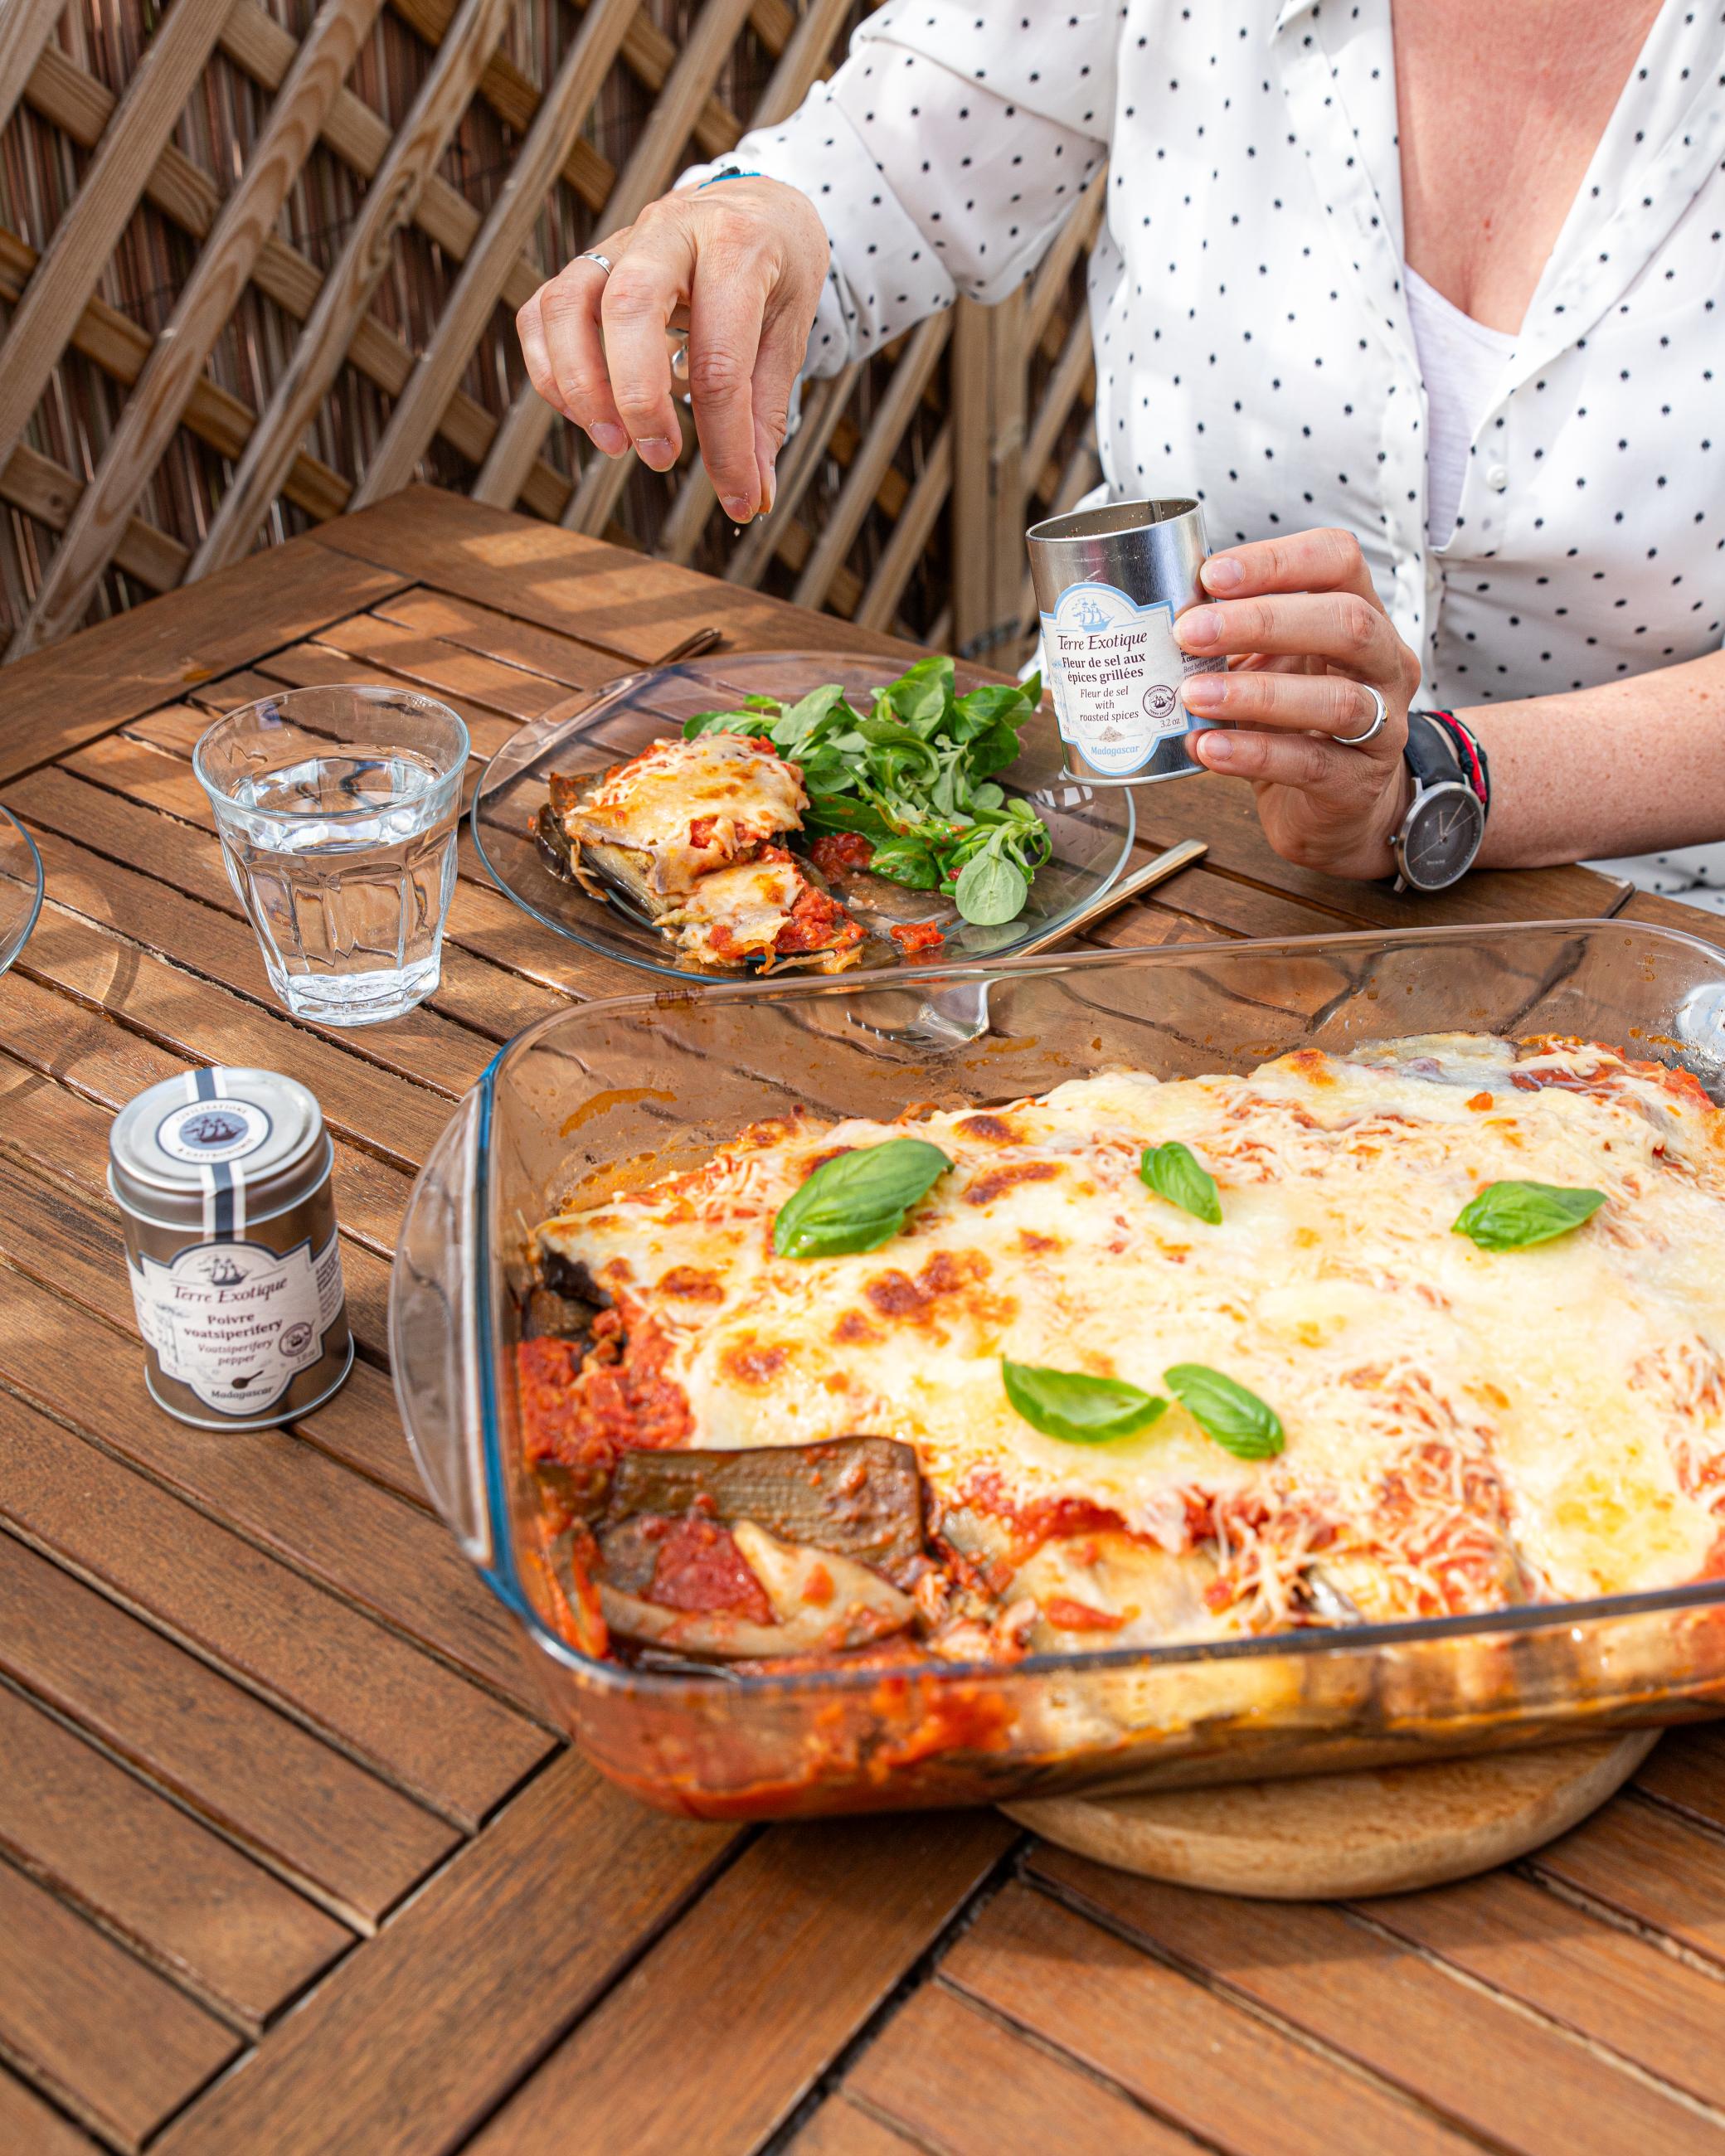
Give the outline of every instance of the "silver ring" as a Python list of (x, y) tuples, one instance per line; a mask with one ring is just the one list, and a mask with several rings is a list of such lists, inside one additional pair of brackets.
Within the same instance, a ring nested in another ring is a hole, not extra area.
[(1352, 737), (1332, 737), (1338, 745), (1357, 747), (1363, 746), (1376, 737), (1387, 725), (1388, 708), (1384, 697), (1377, 689), (1368, 684), (1358, 683), (1373, 699), (1376, 707), (1373, 717), (1363, 731)]
[(610, 259), (597, 250), (586, 250), (576, 259), (590, 260), (598, 264), (608, 276), (614, 266)]

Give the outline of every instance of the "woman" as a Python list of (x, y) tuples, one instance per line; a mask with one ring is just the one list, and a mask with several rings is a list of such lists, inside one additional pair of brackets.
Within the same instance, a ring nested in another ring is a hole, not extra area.
[(1718, 0), (1338, 0), (895, 1), (863, 23), (845, 65), (782, 126), (757, 132), (545, 285), (517, 320), (534, 385), (603, 450), (667, 469), (680, 440), (664, 329), (687, 309), (691, 388), (702, 453), (726, 511), (740, 522), (772, 504), (773, 465), (798, 370), (829, 374), (962, 294), (998, 300), (1031, 270), (1091, 175), (1108, 159), (1106, 216), (1090, 265), (1099, 444), (1113, 496), (1200, 495), (1214, 554), (1181, 640), (1232, 665), (1189, 680), (1192, 708), (1235, 727), (1196, 737), (1208, 767), (1252, 782), (1269, 838), (1287, 859), (1356, 879), (1388, 875), (1415, 783), (1404, 760), (1410, 706), (1455, 711), (1486, 754), (1491, 789), (1480, 861), (1506, 867), (1660, 850), (1628, 866), (1639, 881), (1724, 906), (1725, 808), (1725, 12)]

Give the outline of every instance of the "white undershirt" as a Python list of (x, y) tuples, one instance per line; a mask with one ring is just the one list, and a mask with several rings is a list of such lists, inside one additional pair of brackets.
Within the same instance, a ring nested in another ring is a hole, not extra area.
[(1432, 547), (1442, 548), (1451, 538), (1473, 438), (1491, 407), (1493, 392), (1516, 341), (1512, 334), (1491, 329), (1466, 315), (1420, 276), (1409, 265), (1404, 265), (1404, 280), (1410, 322), (1427, 397), (1427, 536)]

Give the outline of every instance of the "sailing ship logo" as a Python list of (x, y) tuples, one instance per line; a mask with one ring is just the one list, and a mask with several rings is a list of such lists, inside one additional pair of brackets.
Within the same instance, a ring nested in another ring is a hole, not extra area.
[(181, 1122), (178, 1134), (182, 1142), (205, 1147), (224, 1146), (247, 1134), (247, 1125), (243, 1119), (225, 1110), (210, 1110)]
[(243, 1283), (249, 1276), (247, 1271), (226, 1253), (220, 1253), (206, 1260), (199, 1269), (204, 1279), (211, 1285), (225, 1287)]
[(1081, 601), (1077, 613), (1077, 626), (1089, 635), (1093, 636), (1114, 626), (1109, 616), (1093, 596), (1087, 595)]

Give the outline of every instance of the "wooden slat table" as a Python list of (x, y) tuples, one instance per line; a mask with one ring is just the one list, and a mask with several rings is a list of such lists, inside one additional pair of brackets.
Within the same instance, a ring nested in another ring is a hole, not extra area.
[[(279, 684), (364, 679), (423, 685), (462, 710), (480, 752), (711, 620), (731, 646), (898, 648), (766, 598), (457, 499), (413, 490), (0, 673), (0, 794), (39, 836), (49, 883), (41, 926), (0, 996), (0, 2148), (63, 2156), (97, 2145), (182, 2156), (572, 2156), (1051, 2152), (1665, 2152), (1725, 2146), (1725, 1732), (1668, 1737), (1625, 1796), (1512, 1873), (1361, 1907), (1266, 1907), (1152, 1886), (1047, 1849), (989, 1813), (741, 1830), (659, 1818), (606, 1785), (547, 1727), (503, 1619), (429, 1511), (403, 1446), (385, 1370), (387, 1269), (410, 1177), (497, 1044), (567, 998), (638, 989), (640, 977), (538, 932), (465, 856), (440, 992), (408, 1021), (370, 1033), (321, 1034), (280, 1012), (226, 880), (188, 752), (210, 715)], [(213, 1060), (281, 1067), (314, 1086), (331, 1123), (358, 1365), (338, 1399), (289, 1432), (215, 1438), (172, 1422), (147, 1401), (104, 1153), (112, 1111), (147, 1082)], [(1479, 877), (1430, 908), (1291, 870), (1264, 846), (1244, 792), (1210, 780), (1149, 796), (1146, 844), (1205, 835), (1209, 859), (1101, 932), (1116, 945), (1318, 931), (1390, 921), (1630, 915), (1712, 925), (1581, 870)]]

